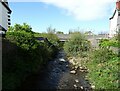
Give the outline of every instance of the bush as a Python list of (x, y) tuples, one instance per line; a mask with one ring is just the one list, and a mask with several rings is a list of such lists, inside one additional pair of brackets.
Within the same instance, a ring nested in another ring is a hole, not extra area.
[[(27, 32), (26, 28), (24, 29), (19, 26), (15, 27), (17, 28), (13, 27), (14, 31), (7, 32), (6, 37), (6, 39), (3, 39), (3, 54), (2, 52), (3, 60), (3, 90), (6, 89), (14, 89), (20, 86), (21, 84), (25, 79), (25, 78), (34, 73), (38, 72), (42, 66), (43, 67), (48, 61), (48, 60), (52, 59), (54, 55), (56, 52), (57, 48), (55, 46), (51, 46), (53, 45), (52, 42), (50, 47), (47, 42), (43, 42), (39, 41), (39, 43), (35, 38), (32, 32), (29, 32), (32, 30), (28, 30)], [(20, 31), (15, 31), (18, 29)], [(24, 30), (21, 30), (22, 29)]]
[(91, 52), (91, 56), (90, 56), (93, 61), (97, 63), (102, 63), (107, 61), (114, 57), (116, 55), (112, 52), (113, 51), (106, 48), (99, 48), (101, 49), (94, 50)]
[(99, 45), (101, 48), (110, 48), (110, 46), (116, 47), (120, 47), (120, 45), (119, 41), (114, 38), (112, 39), (101, 39)]
[(26, 50), (30, 50), (31, 48), (35, 47), (35, 44), (37, 47), (38, 44), (35, 39), (34, 35), (31, 33), (23, 31), (18, 31), (14, 32), (7, 32), (6, 37), (6, 38), (12, 42), (12, 43), (16, 43), (17, 45), (18, 46)]
[(50, 33), (36, 33), (35, 35), (34, 33), (35, 37), (42, 37), (47, 38), (51, 45), (52, 44), (53, 45), (55, 49), (60, 49), (60, 44), (59, 39), (56, 34)]
[(119, 72), (118, 67), (120, 66), (120, 62), (118, 61), (119, 59), (116, 54), (115, 54), (111, 51), (110, 50), (105, 48), (102, 48), (94, 51), (92, 51), (89, 61), (85, 64), (89, 70), (89, 73), (87, 74), (88, 76), (88, 78), (91, 83), (91, 84), (95, 86), (95, 89), (118, 89), (119, 83), (119, 75), (118, 77)]
[(89, 51), (90, 47), (90, 42), (86, 40), (85, 36), (81, 33), (80, 32), (78, 33), (79, 32), (71, 34), (71, 38), (66, 42), (65, 41), (64, 48), (64, 49), (67, 54), (75, 56), (82, 53), (82, 52)]

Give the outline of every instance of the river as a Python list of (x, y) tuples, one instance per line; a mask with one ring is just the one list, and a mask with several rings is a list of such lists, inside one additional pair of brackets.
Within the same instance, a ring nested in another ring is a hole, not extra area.
[(27, 89), (27, 90), (29, 89), (34, 91), (37, 90), (48, 89), (48, 90), (52, 89), (50, 90), (68, 89), (74, 89), (72, 90), (79, 89), (81, 91), (81, 90), (86, 91), (91, 91), (91, 87), (89, 83), (85, 78), (86, 73), (78, 71), (77, 72), (76, 74), (72, 74), (70, 73), (71, 69), (70, 63), (69, 62), (66, 58), (66, 56), (63, 50), (61, 51), (60, 51), (54, 60), (49, 61), (45, 68), (40, 71), (39, 73), (35, 74), (28, 78), (26, 80), (22, 86), (21, 89), (21, 91)]

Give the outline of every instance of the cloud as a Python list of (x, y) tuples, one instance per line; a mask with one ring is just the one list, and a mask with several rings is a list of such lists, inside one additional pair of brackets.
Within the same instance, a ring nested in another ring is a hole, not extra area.
[(113, 3), (114, 5), (117, 0), (9, 0), (7, 1), (13, 2), (17, 1), (18, 2), (42, 2), (49, 5), (49, 4), (52, 5), (53, 5), (64, 10), (67, 16), (68, 15), (75, 17), (75, 19), (80, 20), (91, 20), (100, 19), (106, 17), (110, 17), (111, 11), (114, 11), (112, 10), (116, 8), (114, 6), (113, 8)]
[(39, 1), (47, 4), (53, 5), (59, 8), (61, 8), (66, 11), (66, 14), (69, 15), (73, 16), (78, 20), (93, 20), (103, 18), (109, 16), (111, 10), (109, 10), (114, 8), (111, 6), (114, 2), (114, 5), (116, 0), (41, 0)]

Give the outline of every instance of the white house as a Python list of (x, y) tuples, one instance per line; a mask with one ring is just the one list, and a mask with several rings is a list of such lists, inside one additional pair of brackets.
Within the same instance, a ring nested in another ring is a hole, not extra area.
[(10, 24), (10, 15), (12, 11), (11, 10), (9, 7), (7, 0), (0, 0), (0, 32), (4, 32), (2, 31), (6, 32), (7, 31), (9, 26), (10, 26), (11, 22)]
[(120, 28), (120, 0), (117, 0), (116, 4), (116, 8), (113, 15), (110, 19), (110, 28), (109, 37), (113, 37)]

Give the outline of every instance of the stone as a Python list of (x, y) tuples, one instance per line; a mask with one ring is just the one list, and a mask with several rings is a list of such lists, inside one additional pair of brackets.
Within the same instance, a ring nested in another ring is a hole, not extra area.
[(74, 65), (75, 65), (74, 59), (70, 59), (69, 62)]
[(78, 66), (75, 66), (75, 69), (78, 69)]
[(83, 67), (78, 67), (81, 69), (83, 69)]
[(83, 86), (80, 86), (81, 89), (83, 89)]
[(74, 81), (77, 83), (80, 81), (77, 79)]
[(75, 74), (76, 72), (77, 71), (73, 70), (69, 72), (72, 74)]
[(74, 84), (74, 87), (77, 88), (77, 86), (78, 85)]
[(80, 72), (85, 72), (85, 70), (80, 70)]
[(66, 65), (67, 68), (69, 65)]
[(64, 59), (58, 59), (62, 62), (66, 62), (66, 60)]
[(94, 85), (90, 87), (94, 89), (96, 87)]

